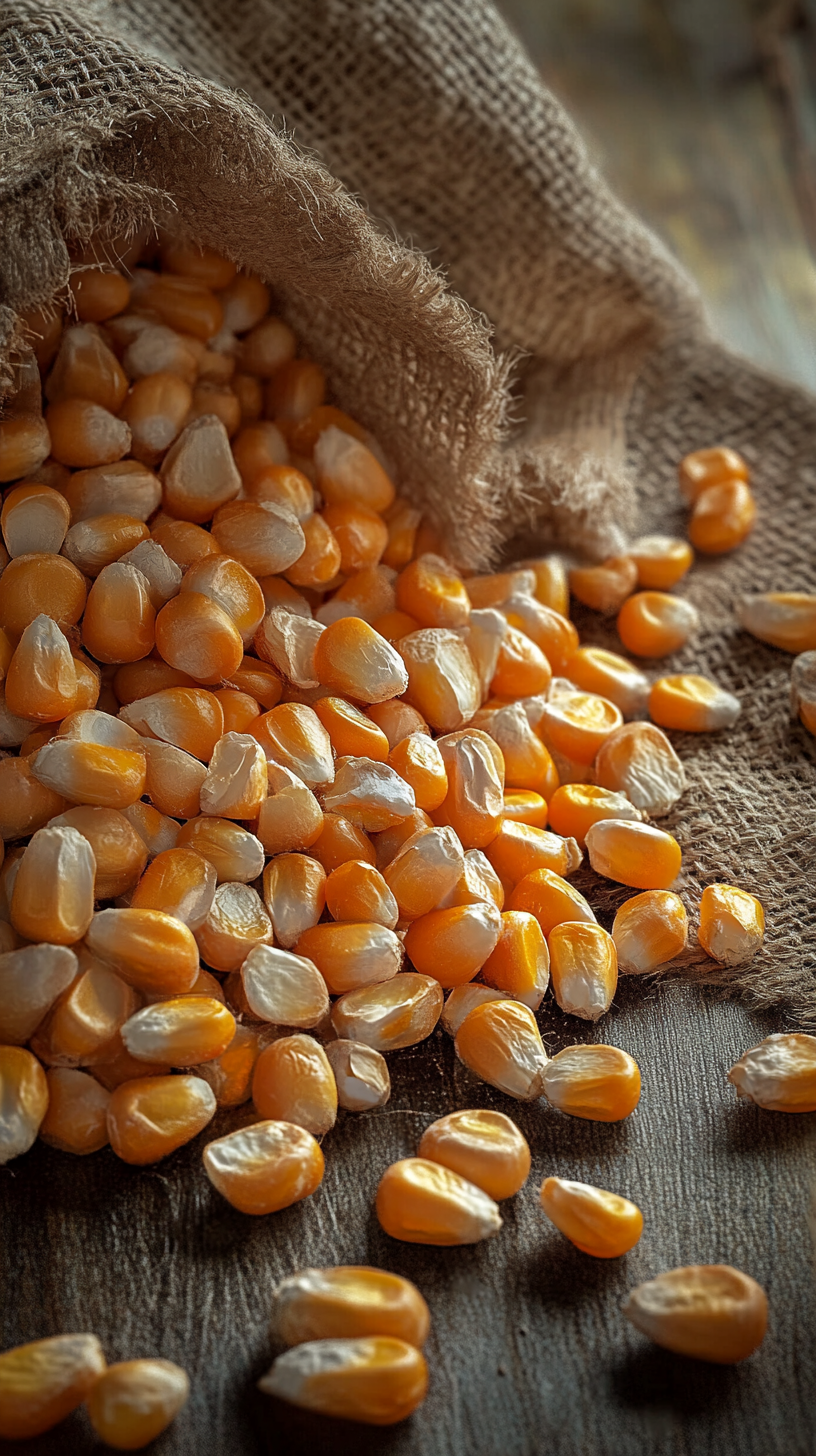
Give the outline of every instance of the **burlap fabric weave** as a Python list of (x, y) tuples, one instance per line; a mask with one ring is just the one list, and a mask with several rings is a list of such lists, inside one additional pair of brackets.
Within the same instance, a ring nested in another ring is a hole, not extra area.
[[(17, 311), (64, 288), (68, 274), (66, 238), (85, 239), (99, 226), (118, 235), (150, 218), (167, 221), (266, 277), (308, 351), (328, 368), (337, 399), (384, 441), (402, 490), (431, 512), (463, 566), (482, 565), (503, 549), (552, 543), (596, 556), (615, 551), (633, 528), (683, 529), (675, 462), (690, 448), (719, 441), (739, 447), (754, 469), (761, 521), (748, 543), (731, 558), (699, 566), (686, 589), (702, 614), (703, 631), (671, 667), (707, 672), (743, 698), (743, 718), (727, 736), (679, 739), (691, 788), (668, 823), (683, 844), (690, 904), (705, 883), (724, 878), (759, 892), (767, 908), (769, 932), (762, 957), (724, 979), (760, 1004), (780, 1004), (799, 1023), (816, 1018), (816, 777), (813, 739), (787, 720), (789, 659), (738, 632), (730, 606), (741, 590), (816, 588), (816, 403), (727, 354), (709, 335), (694, 289), (655, 239), (608, 193), (567, 118), (486, 0), (154, 0), (91, 0), (73, 7), (16, 0), (3, 10), (0, 237), (0, 392), (12, 387)], [(593, 897), (608, 913), (631, 892), (594, 884)], [(712, 978), (711, 963), (689, 954), (687, 972)], [(605, 641), (605, 629), (588, 616), (581, 628), (589, 640)]]

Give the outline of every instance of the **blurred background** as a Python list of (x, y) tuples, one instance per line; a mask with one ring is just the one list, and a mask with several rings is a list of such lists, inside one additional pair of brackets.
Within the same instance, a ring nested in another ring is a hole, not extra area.
[(698, 282), (716, 331), (733, 347), (765, 367), (816, 390), (816, 0), (498, 0), (506, 18), (521, 37), (548, 84), (577, 122), (592, 155), (615, 190), (665, 241)]

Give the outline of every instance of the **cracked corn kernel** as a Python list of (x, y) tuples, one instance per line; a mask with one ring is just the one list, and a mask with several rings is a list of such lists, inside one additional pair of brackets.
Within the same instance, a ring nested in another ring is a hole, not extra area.
[(660, 728), (648, 723), (634, 722), (623, 726), (604, 743), (595, 761), (594, 774), (597, 784), (602, 788), (624, 794), (638, 809), (656, 818), (668, 813), (686, 788), (685, 770), (670, 742)]
[(134, 889), (130, 902), (130, 908), (159, 910), (183, 922), (192, 931), (197, 930), (210, 913), (216, 888), (216, 873), (214, 867), (199, 853), (182, 845), (157, 854)]
[(744, 541), (753, 528), (756, 516), (756, 503), (749, 486), (742, 480), (731, 480), (706, 488), (696, 497), (688, 529), (690, 541), (697, 551), (710, 555), (721, 555), (733, 550)]
[(344, 922), (371, 922), (394, 930), (399, 920), (400, 908), (391, 890), (379, 870), (365, 861), (351, 860), (334, 870), (325, 882), (325, 901), (327, 909), (334, 920)]
[(603, 1044), (585, 1044), (566, 1048), (547, 1062), (543, 1077), (543, 1091), (551, 1105), (570, 1115), (593, 1121), (614, 1122), (629, 1116), (638, 1104), (641, 1088), (640, 1071), (634, 1059), (622, 1050)]
[(699, 615), (693, 605), (685, 599), (655, 591), (642, 591), (628, 598), (618, 613), (617, 630), (626, 649), (638, 656), (661, 657), (678, 650), (699, 627)]
[(459, 1110), (437, 1120), (425, 1130), (418, 1148), (418, 1157), (441, 1164), (477, 1186), (497, 1202), (516, 1194), (527, 1179), (530, 1169), (530, 1150), (526, 1140), (511, 1119), (502, 1113), (485, 1109)]
[(381, 1052), (386, 1052), (417, 1044), (431, 1035), (441, 1014), (444, 1000), (442, 988), (434, 978), (411, 972), (402, 972), (387, 982), (379, 983), (348, 992), (336, 1001), (332, 1010), (332, 1025), (339, 1038), (361, 1042)]
[(324, 1158), (316, 1139), (303, 1128), (288, 1122), (265, 1120), (230, 1133), (206, 1145), (203, 1152), (204, 1169), (211, 1183), (229, 1203), (243, 1213), (259, 1216), (277, 1211), (310, 1196), (320, 1186), (324, 1171)]
[(111, 966), (121, 978), (140, 990), (171, 995), (183, 994), (191, 990), (199, 971), (198, 951), (192, 932), (177, 919), (163, 912), (150, 909), (110, 908), (95, 913), (86, 934), (86, 948), (102, 962)]
[(316, 1027), (327, 1015), (330, 1008), (326, 983), (314, 963), (305, 957), (268, 945), (258, 945), (251, 951), (241, 966), (241, 978), (245, 997), (250, 1010), (254, 1015), (274, 1024), (305, 1029)]
[(650, 824), (610, 819), (597, 821), (587, 832), (586, 843), (591, 866), (598, 874), (638, 889), (667, 889), (672, 885), (680, 871), (682, 859), (680, 847), (674, 837)]
[(434, 977), (444, 989), (472, 980), (495, 949), (502, 930), (502, 917), (496, 905), (490, 901), (431, 911), (412, 921), (405, 937), (405, 953), (418, 972)]
[(403, 957), (402, 943), (394, 931), (377, 923), (324, 922), (304, 931), (296, 943), (297, 954), (311, 960), (321, 973), (331, 994), (336, 995), (389, 980), (399, 972)]
[(95, 858), (89, 841), (74, 828), (44, 828), (35, 833), (21, 858), (11, 898), (11, 923), (20, 935), (31, 941), (44, 939), (56, 945), (71, 945), (82, 939), (87, 931), (94, 913), (94, 892)]
[(436, 908), (449, 892), (454, 890), (464, 870), (464, 859), (461, 844), (452, 828), (444, 826), (430, 829), (421, 828), (401, 845), (385, 867), (384, 874), (385, 882), (395, 898), (400, 915), (405, 919), (416, 919)]
[(777, 1033), (766, 1038), (757, 1046), (745, 1052), (728, 1073), (728, 1080), (736, 1087), (738, 1096), (769, 1110), (784, 1112), (816, 1112), (816, 1037), (803, 1033)]
[(341, 1108), (351, 1111), (368, 1111), (384, 1105), (390, 1097), (391, 1086), (387, 1063), (379, 1052), (363, 1043), (338, 1038), (326, 1045), (326, 1054), (332, 1068), (337, 1086), (338, 1103)]
[(555, 1225), (579, 1250), (596, 1258), (614, 1258), (622, 1256), (637, 1244), (643, 1231), (643, 1217), (639, 1208), (624, 1197), (583, 1183), (570, 1181), (556, 1177), (547, 1177), (541, 1185), (540, 1201), (545, 1214)]
[(801, 652), (793, 662), (791, 672), (791, 691), (790, 696), (791, 716), (799, 719), (804, 727), (811, 733), (816, 734), (816, 652)]
[(608, 558), (597, 565), (573, 568), (567, 573), (570, 592), (583, 604), (607, 615), (616, 613), (624, 601), (636, 588), (638, 577), (637, 564), (627, 555)]
[(594, 1022), (607, 1011), (613, 999), (617, 985), (617, 951), (612, 937), (599, 925), (566, 922), (552, 928), (548, 938), (553, 989), (557, 1003), (564, 1011)]
[(616, 914), (611, 934), (617, 949), (619, 971), (624, 974), (648, 974), (676, 958), (686, 948), (688, 936), (688, 923), (685, 908), (677, 895), (668, 890), (648, 890), (624, 902)]
[(46, 1075), (49, 1095), (48, 1111), (41, 1125), (39, 1135), (44, 1142), (61, 1150), (78, 1155), (87, 1155), (100, 1149), (108, 1144), (107, 1113), (110, 1094), (93, 1076), (76, 1068), (50, 1068)]
[(533, 1013), (528, 1007), (513, 1000), (483, 1002), (468, 1013), (455, 1036), (455, 1049), (458, 1057), (477, 1077), (509, 1095), (522, 1100), (533, 1100), (542, 1095), (547, 1058)]
[(565, 921), (579, 921), (594, 922), (596, 917), (585, 898), (563, 878), (549, 869), (539, 869), (528, 874), (515, 886), (507, 900), (507, 910), (527, 911), (535, 916), (544, 935), (548, 937), (553, 928)]
[(129, 1164), (142, 1165), (157, 1162), (192, 1139), (210, 1122), (216, 1110), (216, 1096), (206, 1081), (194, 1075), (163, 1076), (159, 1075), (126, 1080), (112, 1092), (107, 1114), (110, 1143), (116, 1155)]
[(596, 646), (584, 646), (575, 651), (565, 664), (564, 675), (568, 681), (587, 694), (597, 695), (615, 705), (625, 717), (634, 717), (645, 710), (649, 689), (647, 676), (626, 659), (617, 654)]
[(427, 1304), (414, 1284), (397, 1274), (366, 1266), (337, 1266), (323, 1269), (304, 1269), (283, 1280), (275, 1289), (272, 1326), (275, 1336), (289, 1347), (315, 1340), (372, 1336), (389, 1336), (419, 1348), (427, 1341), (430, 1328), (430, 1316)]
[(741, 626), (759, 640), (786, 651), (798, 654), (816, 649), (816, 596), (799, 592), (749, 594), (740, 598), (735, 605), (735, 611)]
[(188, 994), (149, 1005), (136, 1012), (121, 1026), (121, 1037), (127, 1051), (139, 1061), (160, 1062), (175, 1066), (192, 1066), (215, 1059), (224, 1052), (234, 1036), (236, 1023), (232, 1013), (218, 1000), (208, 995)]
[(18, 1046), (0, 1046), (0, 1166), (23, 1153), (33, 1145), (48, 1108), (48, 1088), (45, 1073), (38, 1060), (30, 1051)]
[(107, 1367), (99, 1339), (93, 1334), (65, 1334), (17, 1346), (0, 1354), (0, 1437), (10, 1440), (27, 1439), (46, 1432), (65, 1418), (83, 1402)]
[(505, 912), (502, 916), (502, 931), (497, 945), (482, 967), (481, 975), (487, 985), (513, 999), (518, 1000), (533, 1010), (538, 1009), (549, 982), (550, 960), (547, 944), (538, 922), (532, 914), (518, 910)]
[(489, 1195), (456, 1172), (428, 1159), (418, 1157), (403, 1159), (391, 1165), (381, 1177), (374, 1206), (382, 1228), (392, 1237), (407, 1242), (446, 1246), (476, 1243), (497, 1233), (503, 1223), (496, 1203)]
[[(290, 950), (305, 931), (319, 922), (326, 900), (326, 872), (318, 861), (305, 854), (283, 853), (270, 860), (263, 872), (263, 900), (272, 923), (275, 939), (280, 946)], [(365, 862), (353, 861), (357, 865)]]
[(117, 1450), (138, 1450), (150, 1443), (169, 1426), (186, 1403), (189, 1395), (189, 1379), (182, 1368), (168, 1360), (145, 1358), (110, 1365), (88, 1394), (86, 1405), (93, 1429), (102, 1441)]
[(649, 714), (656, 723), (663, 727), (682, 731), (705, 732), (733, 726), (741, 711), (741, 704), (739, 699), (703, 676), (686, 674), (659, 678), (653, 683), (649, 697)]
[(380, 832), (398, 825), (416, 808), (413, 789), (389, 765), (367, 758), (347, 758), (336, 760), (334, 783), (323, 790), (322, 800), (324, 811), (339, 813), (370, 833)]
[(286, 1122), (304, 1128), (315, 1136), (320, 1136), (329, 1131), (337, 1119), (337, 1089), (331, 1066), (322, 1047), (313, 1037), (298, 1033), (275, 1041), (261, 1052), (255, 1065), (252, 1083), (252, 1099), (261, 1118)]
[(630, 547), (629, 554), (637, 569), (639, 586), (646, 589), (669, 590), (687, 573), (693, 563), (693, 552), (687, 541), (680, 538), (657, 534), (638, 538)]
[(759, 900), (748, 892), (733, 886), (717, 884), (706, 887), (701, 898), (698, 937), (699, 943), (708, 955), (726, 965), (738, 965), (751, 958), (762, 947), (765, 923), (764, 910)]
[(319, 622), (290, 611), (285, 607), (275, 607), (268, 611), (253, 637), (254, 648), (259, 657), (270, 663), (291, 684), (302, 689), (314, 689), (320, 686), (315, 654), (319, 640), (325, 630)]
[(721, 1364), (736, 1363), (748, 1357), (762, 1342), (767, 1328), (767, 1299), (763, 1290), (750, 1276), (728, 1265), (696, 1265), (668, 1271), (630, 1291), (622, 1311), (635, 1328), (659, 1345), (676, 1353)]
[(398, 641), (397, 648), (408, 674), (407, 700), (434, 730), (447, 734), (460, 728), (471, 719), (481, 705), (482, 691), (472, 659), (465, 644), (456, 631), (442, 628), (429, 628), (411, 633)]
[(426, 1363), (420, 1351), (404, 1341), (384, 1336), (372, 1336), (356, 1339), (324, 1339), (296, 1346), (277, 1358), (270, 1370), (258, 1383), (259, 1389), (311, 1411), (377, 1426), (391, 1425), (408, 1417), (424, 1400), (427, 1390), (428, 1373)]
[(738, 452), (724, 445), (695, 450), (682, 459), (678, 468), (681, 494), (688, 503), (692, 504), (703, 490), (730, 480), (749, 481), (749, 470), (746, 462)]

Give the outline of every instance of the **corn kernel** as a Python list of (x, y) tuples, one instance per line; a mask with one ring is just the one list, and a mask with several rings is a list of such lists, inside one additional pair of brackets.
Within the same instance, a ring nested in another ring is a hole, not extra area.
[(158, 1161), (193, 1138), (210, 1122), (216, 1111), (216, 1098), (210, 1086), (200, 1077), (189, 1075), (150, 1076), (124, 1082), (113, 1091), (108, 1108), (108, 1133), (113, 1150), (125, 1163), (143, 1165)]
[(198, 950), (191, 931), (177, 919), (163, 912), (149, 909), (111, 908), (95, 913), (86, 936), (87, 949), (97, 958), (114, 969), (120, 977), (141, 990), (176, 995), (184, 994), (192, 988), (199, 970)]
[(100, 1149), (108, 1144), (107, 1114), (110, 1094), (94, 1077), (80, 1070), (56, 1067), (49, 1070), (46, 1077), (49, 1095), (48, 1109), (38, 1134), (45, 1143), (75, 1155), (87, 1155)]
[(139, 1061), (162, 1062), (177, 1066), (191, 1066), (212, 1060), (224, 1052), (234, 1036), (236, 1023), (233, 1015), (217, 1000), (209, 996), (196, 994), (171, 998), (137, 1011), (121, 1028), (121, 1036), (127, 1051)]
[(268, 1373), (258, 1383), (261, 1390), (309, 1410), (377, 1426), (391, 1425), (408, 1417), (422, 1402), (426, 1396), (428, 1373), (424, 1357), (415, 1347), (400, 1340), (382, 1336), (356, 1339), (326, 1339), (299, 1345), (278, 1357)]
[(216, 873), (214, 867), (199, 853), (182, 845), (159, 853), (142, 876), (131, 897), (129, 908), (159, 910), (178, 919), (194, 932), (202, 925), (210, 912), (216, 889)]
[(512, 1000), (487, 1001), (472, 1009), (461, 1024), (455, 1038), (455, 1049), (458, 1057), (477, 1077), (511, 1096), (524, 1100), (533, 1100), (542, 1095), (547, 1058), (533, 1013), (528, 1007)]
[(597, 784), (605, 789), (624, 794), (636, 808), (654, 817), (659, 817), (669, 812), (687, 787), (683, 766), (662, 729), (650, 724), (638, 722), (624, 725), (604, 743), (595, 762), (594, 773)]
[(528, 790), (506, 790), (504, 794), (503, 820), (529, 824), (534, 827), (543, 829), (547, 827), (547, 802), (541, 794)]
[[(0, 1046), (0, 1106), (3, 1110), (0, 1125), (0, 1166), (23, 1153), (33, 1145), (48, 1108), (48, 1088), (45, 1074), (38, 1060), (27, 1050), (18, 1046)], [(2, 1379), (0, 1375), (0, 1412), (2, 1412)], [(2, 1431), (2, 1418), (0, 1414), (0, 1431)]]
[(425, 1131), (418, 1147), (418, 1157), (441, 1164), (475, 1185), (497, 1202), (516, 1194), (527, 1179), (530, 1169), (530, 1150), (526, 1140), (511, 1119), (503, 1114), (485, 1109), (455, 1111), (434, 1122)]
[(803, 652), (796, 657), (792, 665), (790, 703), (792, 719), (798, 717), (804, 727), (811, 733), (816, 734), (816, 652)]
[(401, 941), (392, 930), (379, 924), (338, 922), (317, 925), (303, 932), (296, 945), (297, 954), (311, 960), (318, 968), (332, 994), (337, 995), (391, 979), (400, 970), (403, 954)]
[(45, 939), (54, 944), (71, 945), (82, 939), (89, 927), (94, 913), (94, 893), (95, 859), (90, 843), (77, 830), (68, 828), (45, 828), (36, 832), (22, 856), (11, 899), (11, 922), (19, 934), (30, 940)]
[(643, 591), (630, 596), (618, 612), (617, 629), (625, 648), (637, 656), (662, 657), (681, 648), (699, 626), (699, 615), (691, 603), (684, 599), (656, 591)]
[(21, 1345), (0, 1354), (0, 1437), (10, 1440), (28, 1439), (44, 1433), (63, 1420), (83, 1402), (106, 1369), (105, 1359), (99, 1339), (93, 1334), (65, 1334)]
[(78, 963), (75, 953), (67, 947), (44, 943), (13, 948), (0, 955), (0, 1045), (21, 1045), (29, 1040), (57, 1000), (71, 985), (77, 975)]
[(335, 1077), (339, 1106), (348, 1111), (369, 1111), (384, 1105), (390, 1097), (391, 1085), (386, 1061), (379, 1052), (363, 1043), (342, 1039), (337, 1039), (328, 1043), (326, 1054)]
[(803, 1033), (777, 1033), (765, 1038), (759, 1045), (747, 1051), (728, 1072), (728, 1080), (736, 1087), (738, 1096), (768, 1110), (797, 1113), (816, 1111), (816, 1037)]
[[(327, 875), (319, 861), (302, 854), (281, 854), (267, 864), (263, 880), (263, 899), (272, 923), (276, 941), (287, 949), (291, 949), (302, 933), (319, 922), (325, 903)], [(352, 861), (353, 865), (365, 862)]]
[(637, 569), (639, 587), (664, 591), (671, 589), (688, 571), (693, 563), (693, 551), (687, 542), (680, 538), (657, 534), (638, 538), (630, 547), (629, 554)]
[(378, 1219), (383, 1229), (392, 1237), (405, 1242), (447, 1246), (475, 1243), (496, 1234), (503, 1224), (496, 1202), (489, 1195), (456, 1172), (436, 1162), (418, 1157), (404, 1159), (391, 1165), (382, 1176), (378, 1187), (375, 1206)]
[(625, 1315), (638, 1330), (659, 1345), (676, 1353), (721, 1364), (733, 1364), (747, 1358), (762, 1343), (767, 1327), (767, 1298), (761, 1287), (748, 1275), (728, 1265), (700, 1265), (673, 1269), (631, 1290), (622, 1308)]
[(714, 731), (734, 725), (741, 711), (741, 704), (738, 698), (704, 677), (695, 675), (660, 677), (652, 686), (649, 697), (649, 713), (653, 720), (664, 728), (697, 732)]
[[(578, 632), (573, 623), (565, 616), (532, 598), (517, 595), (510, 598), (504, 605), (502, 609), (510, 627), (525, 634), (537, 647), (554, 673), (563, 673), (565, 664), (579, 646)], [(526, 687), (525, 692), (545, 691), (547, 686), (546, 680), (540, 688)], [(511, 691), (503, 696), (519, 696), (519, 691)]]
[(189, 1395), (189, 1380), (184, 1370), (172, 1362), (161, 1359), (139, 1359), (110, 1365), (87, 1396), (87, 1410), (93, 1429), (103, 1442), (117, 1450), (139, 1450), (152, 1441), (168, 1427), (185, 1404)]
[(253, 1014), (275, 1024), (306, 1029), (316, 1027), (329, 1013), (329, 999), (325, 981), (312, 961), (305, 957), (267, 945), (258, 945), (251, 951), (242, 964), (241, 975), (246, 1000)]
[(247, 884), (226, 882), (217, 888), (209, 915), (196, 932), (198, 948), (207, 964), (217, 971), (229, 972), (238, 970), (254, 946), (272, 942), (273, 932), (271, 923), (258, 893)]
[(749, 486), (742, 480), (732, 480), (706, 488), (696, 497), (689, 525), (689, 538), (695, 549), (708, 555), (721, 555), (734, 549), (744, 541), (753, 528), (756, 516), (756, 503)]
[(421, 829), (402, 844), (385, 869), (385, 881), (396, 900), (400, 915), (407, 919), (416, 919), (436, 908), (444, 897), (455, 888), (464, 870), (464, 860), (460, 840), (450, 827)]
[(738, 965), (749, 959), (761, 948), (764, 936), (765, 917), (761, 902), (748, 892), (730, 885), (716, 884), (706, 887), (701, 898), (698, 940), (707, 954), (726, 965)]
[(473, 726), (486, 732), (500, 748), (504, 762), (506, 784), (538, 792), (548, 800), (558, 785), (558, 776), (550, 752), (532, 728), (522, 703), (513, 703), (499, 709), (484, 709), (474, 717)]
[(711, 486), (732, 480), (749, 481), (749, 472), (747, 463), (737, 451), (725, 446), (717, 446), (694, 451), (686, 455), (679, 464), (679, 480), (681, 493), (688, 504), (693, 504), (700, 493)]
[(622, 1050), (602, 1044), (585, 1044), (566, 1048), (546, 1063), (543, 1076), (543, 1091), (551, 1105), (570, 1115), (593, 1121), (608, 1122), (619, 1121), (630, 1115), (639, 1102), (641, 1086), (640, 1071), (634, 1059)]
[(303, 1128), (286, 1122), (266, 1120), (230, 1133), (206, 1145), (203, 1154), (204, 1169), (212, 1184), (232, 1206), (244, 1213), (259, 1216), (280, 1210), (311, 1195), (321, 1185), (324, 1169), (323, 1154), (313, 1136)]
[(597, 695), (615, 705), (625, 717), (635, 717), (645, 710), (649, 689), (648, 677), (625, 658), (599, 647), (587, 646), (578, 648), (567, 661), (564, 670), (565, 677), (578, 688), (591, 695)]
[(617, 948), (619, 972), (626, 974), (648, 974), (675, 959), (687, 947), (688, 925), (685, 908), (678, 896), (668, 890), (648, 890), (624, 902), (616, 914), (611, 934)]
[(499, 830), (503, 811), (504, 762), (500, 747), (486, 734), (474, 728), (445, 735), (436, 741), (448, 776), (448, 794), (434, 816), (436, 824), (452, 826), (464, 848), (485, 848), (495, 837)]
[(389, 758), (389, 746), (387, 737), (367, 715), (343, 698), (330, 696), (322, 699), (314, 705), (314, 711), (328, 733), (334, 751), (339, 757), (352, 756), (365, 757), (384, 762)]
[(501, 933), (502, 921), (500, 913), (494, 903), (479, 903), (431, 911), (412, 921), (405, 938), (405, 952), (419, 973), (432, 976), (445, 988), (471, 980), (495, 949)]
[(482, 978), (488, 985), (536, 1011), (541, 1002), (549, 982), (550, 960), (547, 944), (537, 920), (533, 915), (522, 911), (507, 911), (502, 916), (502, 931), (496, 947), (482, 967)]
[(334, 783), (323, 791), (323, 811), (341, 814), (368, 832), (380, 832), (393, 827), (411, 814), (415, 807), (414, 792), (395, 770), (388, 765), (368, 758), (347, 758), (336, 761)]
[(800, 592), (745, 595), (735, 605), (735, 612), (742, 627), (760, 640), (783, 650), (797, 654), (816, 649), (816, 596)]
[(255, 1065), (252, 1084), (253, 1101), (261, 1117), (293, 1124), (304, 1128), (315, 1136), (321, 1136), (334, 1125), (337, 1113), (337, 1090), (331, 1066), (322, 1047), (314, 1038), (301, 1034), (278, 1039), (262, 1051)]
[(31, 770), (35, 778), (46, 787), (74, 802), (122, 810), (136, 802), (144, 792), (147, 771), (144, 752), (120, 749), (72, 739), (57, 739), (43, 746), (32, 761)]
[(288, 701), (273, 708), (255, 720), (250, 731), (260, 742), (268, 761), (289, 769), (311, 789), (320, 788), (334, 781), (334, 765), (331, 742), (328, 733), (312, 708), (303, 704)]
[(96, 899), (116, 898), (134, 887), (144, 871), (148, 855), (147, 846), (122, 812), (112, 809), (82, 805), (74, 808), (50, 820), (49, 828), (72, 828), (81, 833), (91, 846), (95, 861), (94, 895)]
[(310, 847), (310, 851), (328, 873), (349, 860), (360, 859), (372, 864), (376, 863), (377, 855), (373, 845), (367, 834), (355, 824), (341, 815), (327, 814), (323, 817), (322, 828)]
[(325, 499), (331, 504), (356, 504), (363, 505), (374, 511), (383, 512), (393, 503), (395, 496), (394, 486), (382, 466), (366, 445), (332, 424), (320, 433), (314, 448), (314, 456), (318, 486)]
[(339, 1038), (363, 1042), (381, 1053), (417, 1044), (430, 1036), (442, 1012), (443, 990), (435, 978), (411, 972), (403, 972), (389, 980), (348, 992), (336, 1001), (332, 1010), (332, 1024)]
[(476, 1007), (491, 1001), (509, 1000), (508, 993), (491, 988), (476, 981), (466, 983), (453, 989), (446, 999), (442, 1013), (441, 1026), (454, 1039), (467, 1015)]
[(592, 1186), (555, 1177), (547, 1177), (541, 1186), (540, 1201), (546, 1215), (565, 1236), (581, 1251), (597, 1258), (614, 1258), (622, 1256), (637, 1244), (643, 1231), (643, 1217), (639, 1207), (623, 1197)]
[(617, 951), (612, 937), (598, 925), (567, 922), (553, 927), (548, 938), (553, 989), (557, 1003), (562, 1010), (591, 1021), (597, 1021), (608, 1009), (613, 999), (617, 984)]
[(563, 877), (570, 874), (580, 866), (582, 856), (575, 839), (565, 839), (544, 829), (537, 829), (522, 823), (515, 823), (511, 820), (502, 822), (496, 836), (485, 848), (486, 857), (500, 878), (506, 893), (510, 893), (520, 881), (537, 869), (545, 868)]
[(682, 859), (681, 848), (672, 836), (650, 824), (611, 819), (598, 821), (588, 829), (586, 838), (587, 850), (591, 866), (599, 874), (638, 889), (667, 889), (672, 885), (680, 871)]
[(460, 637), (452, 629), (431, 628), (413, 632), (399, 641), (398, 648), (408, 674), (407, 700), (436, 731), (450, 734), (471, 719), (480, 706), (482, 693), (472, 658)]
[(421, 627), (457, 628), (466, 625), (470, 612), (470, 599), (461, 579), (448, 562), (438, 556), (426, 554), (411, 561), (398, 576), (396, 587), (397, 607), (415, 618)]
[(400, 911), (397, 901), (381, 873), (365, 861), (348, 861), (333, 871), (325, 883), (325, 902), (330, 914), (336, 921), (377, 923), (393, 931), (398, 922)]
[(531, 872), (519, 882), (508, 897), (507, 908), (514, 911), (527, 911), (535, 916), (545, 936), (549, 937), (553, 928), (565, 921), (579, 921), (594, 922), (596, 917), (585, 898), (564, 879), (556, 873), (546, 868)]
[(571, 569), (568, 573), (569, 590), (584, 605), (610, 616), (617, 612), (625, 600), (634, 590), (637, 584), (638, 574), (636, 563), (628, 556), (610, 557), (600, 564)]
[(398, 1275), (380, 1269), (363, 1266), (339, 1266), (325, 1269), (304, 1269), (283, 1280), (275, 1291), (273, 1329), (278, 1339), (289, 1347), (315, 1340), (372, 1336), (389, 1336), (421, 1349), (429, 1334), (430, 1316), (426, 1302), (414, 1284)]

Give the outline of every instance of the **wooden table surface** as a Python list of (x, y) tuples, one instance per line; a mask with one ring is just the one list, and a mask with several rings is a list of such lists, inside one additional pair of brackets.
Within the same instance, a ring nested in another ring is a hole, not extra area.
[[(154, 1448), (158, 1456), (301, 1456), (381, 1453), (397, 1456), (812, 1456), (816, 1450), (814, 1262), (816, 1117), (787, 1117), (739, 1104), (724, 1075), (735, 1059), (776, 1025), (676, 980), (656, 985), (629, 978), (598, 1028), (545, 1008), (540, 1021), (550, 1052), (579, 1040), (610, 1042), (634, 1054), (643, 1072), (642, 1104), (624, 1124), (607, 1126), (570, 1119), (541, 1104), (519, 1105), (470, 1078), (441, 1029), (425, 1044), (390, 1057), (394, 1093), (387, 1109), (369, 1116), (343, 1114), (324, 1141), (327, 1169), (322, 1189), (308, 1202), (262, 1220), (230, 1210), (201, 1171), (201, 1137), (152, 1170), (128, 1169), (108, 1149), (81, 1161), (39, 1145), (0, 1174), (2, 1246), (2, 1347), (58, 1331), (96, 1330), (111, 1360), (157, 1353), (185, 1365), (194, 1386), (190, 1406)], [(734, 0), (711, 4), (505, 0), (551, 82), (595, 140), (616, 186), (667, 238), (700, 279), (714, 317), (731, 341), (782, 372), (815, 385), (816, 279), (794, 175), (788, 167), (785, 122), (765, 79), (752, 63), (743, 7)], [(304, 1265), (367, 1261), (406, 1274), (419, 1283), (432, 1309), (430, 1398), (410, 1422), (382, 1431), (315, 1419), (257, 1394), (254, 1383), (275, 1352), (267, 1332), (272, 1290), (277, 1279)], [(503, 1231), (481, 1247), (446, 1250), (401, 1245), (381, 1233), (371, 1210), (376, 1183), (389, 1162), (413, 1151), (425, 1125), (453, 1107), (497, 1107), (517, 1119), (532, 1147), (533, 1171), (526, 1189), (505, 1207)], [(708, 1366), (662, 1352), (631, 1329), (619, 1309), (629, 1287), (679, 1263), (729, 1261), (759, 1279), (770, 1297), (770, 1330), (759, 1354), (735, 1369)], [(604, 1263), (579, 1254), (549, 1224), (538, 1207), (537, 1188), (552, 1173), (626, 1193), (645, 1213), (645, 1236), (628, 1257)], [(47, 1437), (2, 1448), (35, 1456), (69, 1456), (99, 1449), (81, 1412)], [(678, 64), (682, 47), (694, 52), (695, 65)], [(237, 1116), (222, 1114), (213, 1129), (223, 1131)]]

